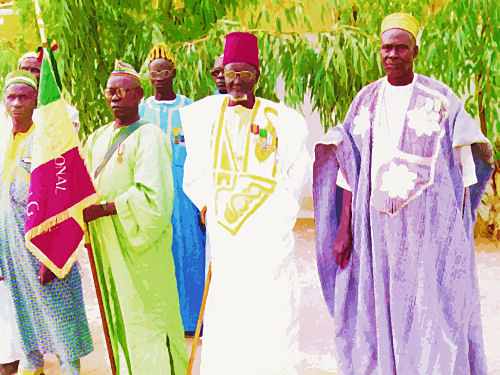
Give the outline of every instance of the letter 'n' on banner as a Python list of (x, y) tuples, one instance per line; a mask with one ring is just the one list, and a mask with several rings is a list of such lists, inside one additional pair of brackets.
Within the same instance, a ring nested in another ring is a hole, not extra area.
[(68, 114), (65, 102), (58, 86), (47, 48), (44, 47), (38, 96), (39, 104), (36, 116), (32, 154), (32, 167), (26, 216), (25, 237), (27, 248), (59, 278), (65, 277), (76, 260), (78, 247), (82, 244), (84, 234), (83, 209), (93, 203), (97, 197), (95, 186), (80, 152), (80, 143)]

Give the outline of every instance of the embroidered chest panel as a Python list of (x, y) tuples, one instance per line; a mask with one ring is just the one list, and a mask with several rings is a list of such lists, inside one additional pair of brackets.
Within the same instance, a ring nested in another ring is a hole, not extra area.
[(264, 203), (274, 191), (276, 184), (276, 177), (277, 167), (276, 152), (278, 141), (276, 129), (273, 123), (277, 117), (278, 113), (274, 108), (262, 106), (258, 98), (255, 104), (248, 123), (244, 124), (238, 137), (232, 136), (231, 126), (238, 126), (226, 115), (228, 98), (223, 103), (220, 117), (218, 123), (214, 124), (211, 140), (212, 155), (214, 155), (213, 164), (213, 183), (215, 187), (215, 210), (218, 223), (235, 236), (244, 224)]
[(371, 205), (375, 207), (380, 211), (394, 216), (403, 208), (422, 194), (424, 190), (434, 183), (435, 165), (441, 149), (440, 145), (445, 132), (449, 115), (446, 109), (449, 102), (443, 95), (425, 88), (417, 84), (413, 91), (408, 109), (405, 116), (404, 125), (395, 149), (385, 150), (386, 157), (377, 163), (374, 162), (374, 149), (378, 150), (379, 156), (381, 148), (388, 147), (387, 134), (380, 130), (385, 120), (381, 108), (383, 108), (383, 95), (379, 95), (375, 102), (371, 101), (371, 106), (362, 104), (353, 119), (352, 133), (356, 143), (371, 148), (372, 152), (372, 165), (371, 176), (372, 180)]

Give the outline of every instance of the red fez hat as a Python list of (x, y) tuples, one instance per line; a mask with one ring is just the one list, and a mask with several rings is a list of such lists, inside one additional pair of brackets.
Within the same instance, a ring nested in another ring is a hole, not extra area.
[(258, 41), (256, 36), (250, 33), (242, 32), (234, 32), (226, 35), (226, 39), (224, 52), (223, 65), (237, 62), (240, 63), (249, 63), (253, 65), (257, 68), (259, 68), (258, 46)]

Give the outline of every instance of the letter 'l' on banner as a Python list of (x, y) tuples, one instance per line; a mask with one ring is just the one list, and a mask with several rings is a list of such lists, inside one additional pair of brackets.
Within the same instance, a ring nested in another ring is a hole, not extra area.
[(83, 240), (84, 226), (82, 210), (96, 201), (97, 196), (94, 184), (80, 152), (80, 143), (67, 111), (66, 104), (57, 85), (53, 68), (49, 56), (49, 51), (44, 46), (38, 97), (39, 103), (34, 120), (35, 124), (32, 154), (32, 167), (26, 216), (25, 237), (27, 248), (59, 278), (65, 277), (76, 260), (78, 249)]

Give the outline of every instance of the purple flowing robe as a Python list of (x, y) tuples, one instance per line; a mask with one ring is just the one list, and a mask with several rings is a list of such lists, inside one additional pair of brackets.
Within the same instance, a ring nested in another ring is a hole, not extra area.
[[(313, 190), (315, 209), (318, 269), (325, 299), (335, 322), (335, 340), (340, 368), (344, 374), (437, 374), (442, 375), (465, 374), (486, 374), (480, 315), (478, 282), (475, 273), (475, 258), (473, 232), (476, 209), (492, 171), (490, 165), (481, 161), (490, 158), (491, 146), (478, 127), (464, 109), (456, 95), (445, 84), (417, 74), (398, 148), (392, 160), (380, 168), (376, 176), (372, 178), (372, 142), (383, 78), (363, 88), (354, 100), (343, 124), (332, 129), (316, 147)], [(341, 270), (335, 262), (332, 249), (340, 219), (336, 208), (336, 178), (340, 168), (353, 192), (352, 211), (353, 251), (347, 267)], [(464, 189), (456, 147), (471, 144), (478, 183)], [(405, 194), (398, 196), (387, 191), (381, 176), (393, 168), (401, 169), (414, 178), (402, 179), (401, 186), (406, 186)]]

